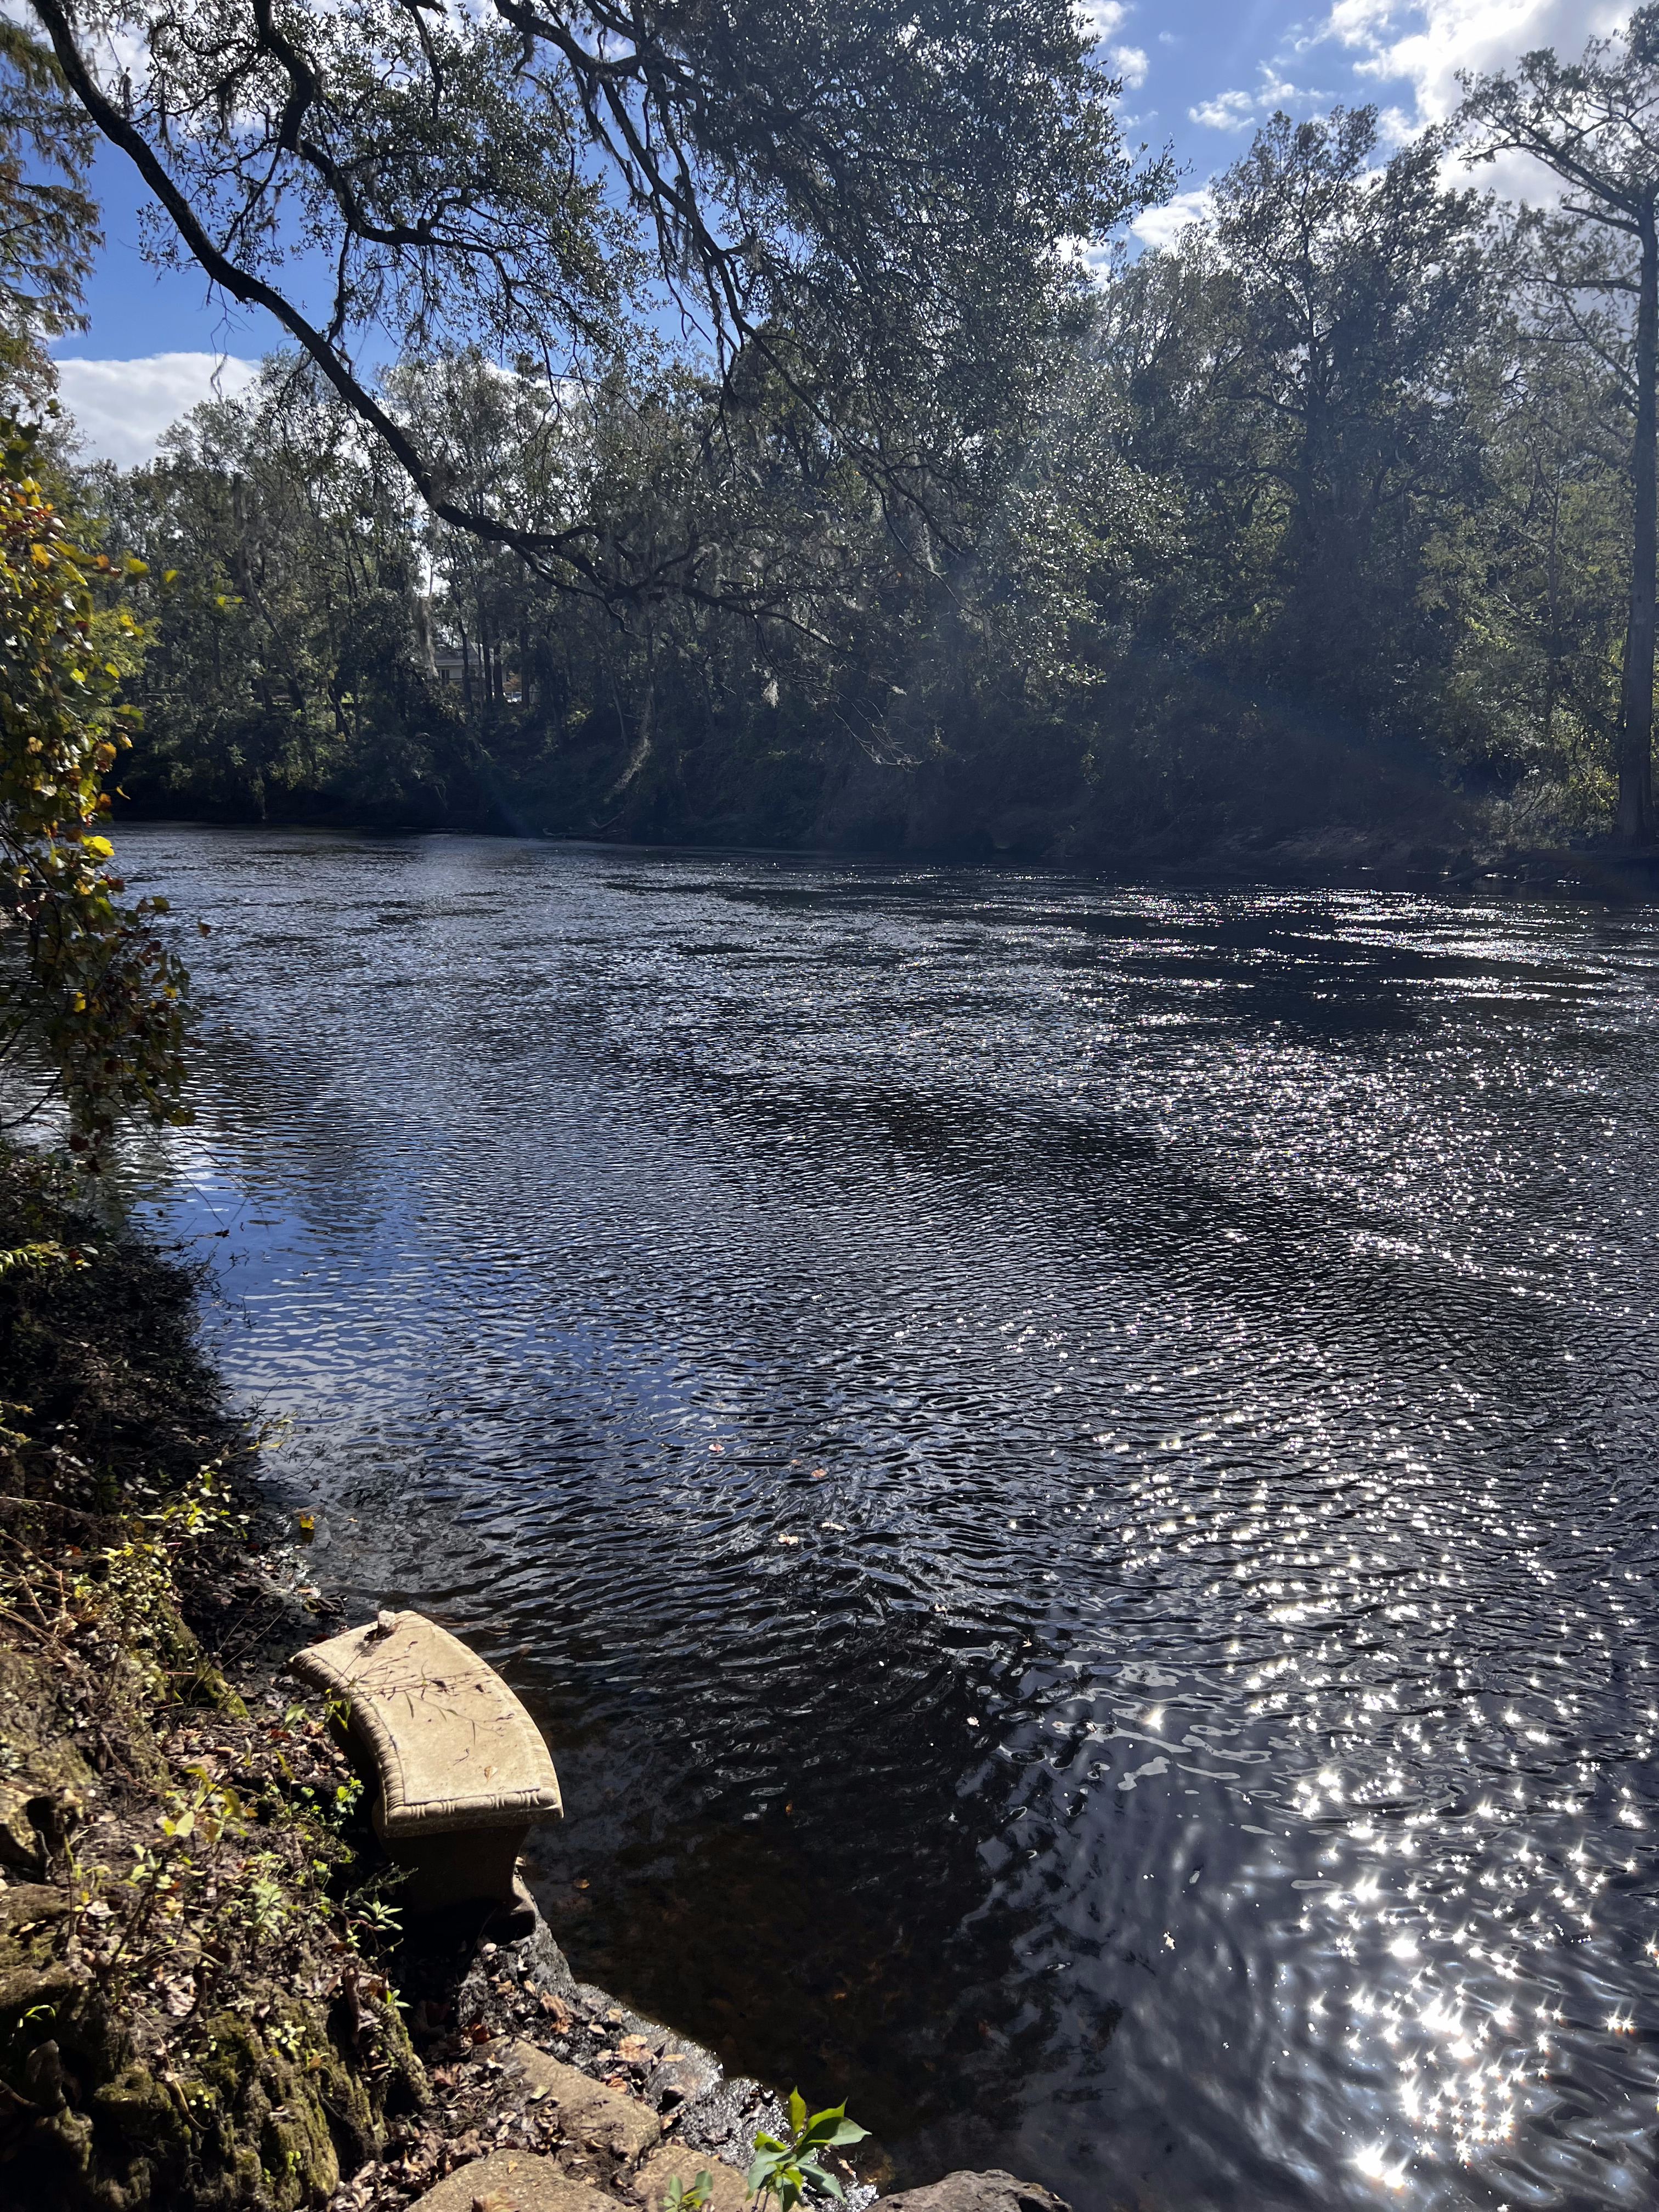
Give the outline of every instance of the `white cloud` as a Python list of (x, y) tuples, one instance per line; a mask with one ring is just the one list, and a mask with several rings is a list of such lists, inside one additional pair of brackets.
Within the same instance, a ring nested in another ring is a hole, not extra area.
[(1264, 62), (1258, 66), (1261, 82), (1256, 91), (1229, 90), (1188, 109), (1189, 119), (1206, 127), (1228, 131), (1241, 131), (1275, 111), (1297, 102), (1317, 105), (1328, 99), (1326, 94), (1301, 88), (1279, 75), (1272, 64)]
[[(1552, 46), (1564, 60), (1578, 58), (1589, 37), (1617, 29), (1628, 17), (1632, 0), (1418, 0), (1402, 9), (1391, 0), (1338, 0), (1316, 35), (1358, 52), (1355, 74), (1383, 82), (1405, 82), (1413, 89), (1414, 113), (1391, 106), (1383, 118), (1384, 136), (1395, 143), (1454, 114), (1462, 98), (1458, 73), (1480, 74), (1510, 68), (1525, 52)], [(1475, 169), (1472, 181), (1505, 198), (1552, 202), (1560, 192), (1560, 182), (1525, 156), (1510, 155)], [(1460, 162), (1447, 169), (1449, 185), (1472, 180)]]
[(1232, 89), (1188, 109), (1190, 120), (1209, 128), (1228, 131), (1243, 130), (1255, 118), (1255, 100), (1252, 94)]
[(1144, 49), (1127, 45), (1119, 45), (1111, 51), (1110, 62), (1115, 74), (1121, 78), (1126, 88), (1138, 88), (1146, 80), (1149, 68), (1149, 58)]
[(1132, 234), (1146, 248), (1158, 251), (1171, 244), (1188, 224), (1206, 219), (1212, 206), (1208, 185), (1180, 192), (1162, 206), (1150, 210), (1134, 219), (1129, 227)]
[(1121, 27), (1129, 10), (1121, 0), (1081, 0), (1076, 10), (1085, 35), (1092, 46), (1101, 43)]
[(1447, 118), (1461, 102), (1458, 71), (1486, 72), (1510, 66), (1524, 52), (1552, 46), (1564, 59), (1577, 58), (1589, 35), (1613, 30), (1629, 16), (1631, 0), (1419, 0), (1402, 9), (1395, 0), (1337, 0), (1320, 34), (1361, 52), (1358, 72), (1382, 79), (1407, 81), (1415, 89), (1418, 127)]
[(235, 397), (258, 374), (257, 362), (203, 352), (170, 352), (129, 361), (58, 358), (59, 396), (82, 433), (88, 458), (108, 459), (126, 468), (153, 458), (164, 431), (197, 404), (212, 397)]

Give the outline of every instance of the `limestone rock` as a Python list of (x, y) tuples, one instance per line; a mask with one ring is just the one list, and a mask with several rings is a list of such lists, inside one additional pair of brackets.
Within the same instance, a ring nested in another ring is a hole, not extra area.
[(646, 2080), (645, 2094), (661, 2112), (696, 2101), (714, 2088), (721, 2079), (720, 2065), (710, 2054), (694, 2045), (686, 2049), (665, 2051)]
[(736, 2169), (710, 2154), (699, 2154), (681, 2145), (665, 2147), (652, 2156), (632, 2179), (629, 2188), (644, 2212), (659, 2212), (671, 2180), (678, 2175), (684, 2189), (690, 2189), (699, 2172), (708, 2172), (714, 2185), (709, 2201), (713, 2212), (744, 2212), (746, 2198), (745, 2177)]
[(31, 1877), (45, 1875), (52, 1852), (75, 1822), (94, 1784), (93, 1773), (67, 1735), (57, 1710), (57, 1683), (49, 1668), (27, 1655), (0, 1649), (0, 1736), (11, 1757), (10, 1769), (0, 1783), (0, 1862)]
[(0, 1930), (9, 1931), (62, 1917), (70, 1911), (71, 1899), (66, 1893), (46, 1884), (15, 1883), (0, 1889)]
[(514, 2042), (507, 2057), (521, 2066), (530, 2087), (544, 2091), (545, 2105), (556, 2112), (562, 2129), (589, 2147), (601, 2151), (629, 2164), (660, 2142), (660, 2127), (655, 2114), (648, 2106), (622, 2092), (613, 2090), (526, 2043)]
[(1039, 2185), (1020, 2181), (1004, 2171), (992, 2170), (981, 2172), (962, 2171), (948, 2175), (936, 2183), (881, 2199), (882, 2212), (1072, 2212), (1068, 2204)]
[(536, 1911), (530, 1934), (514, 1946), (521, 1962), (521, 1971), (526, 1985), (538, 1990), (547, 1990), (563, 1999), (569, 1999), (575, 1989), (574, 1977), (567, 1960), (539, 1911)]
[(476, 2204), (487, 2203), (495, 2212), (622, 2212), (617, 2199), (562, 2173), (553, 2159), (521, 2151), (498, 2150), (483, 2160), (467, 2164), (440, 2182), (417, 2201), (420, 2212), (472, 2212)]

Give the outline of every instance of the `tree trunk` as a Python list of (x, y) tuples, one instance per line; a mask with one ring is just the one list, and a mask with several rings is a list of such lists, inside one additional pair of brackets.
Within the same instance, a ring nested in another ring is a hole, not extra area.
[(1633, 549), (1629, 615), (1622, 685), (1618, 830), (1621, 842), (1643, 848), (1654, 842), (1651, 755), (1655, 673), (1656, 592), (1659, 586), (1656, 535), (1659, 522), (1656, 511), (1656, 371), (1659, 346), (1659, 240), (1651, 197), (1644, 211), (1636, 356), (1638, 400), (1632, 471)]

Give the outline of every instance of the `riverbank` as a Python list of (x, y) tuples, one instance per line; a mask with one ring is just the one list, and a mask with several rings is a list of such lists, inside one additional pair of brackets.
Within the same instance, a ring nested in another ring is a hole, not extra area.
[(144, 2208), (394, 2206), (495, 2147), (555, 2154), (565, 2144), (553, 2105), (512, 2100), (503, 2040), (537, 2037), (571, 2064), (627, 2088), (645, 2053), (669, 2110), (698, 2099), (700, 2147), (712, 2149), (777, 2112), (753, 2084), (724, 2085), (712, 2057), (580, 1989), (541, 1922), (498, 1944), (489, 1925), (403, 1935), (395, 1881), (363, 1817), (363, 1786), (332, 1741), (320, 1703), (286, 1677), (287, 1656), (327, 1629), (338, 1609), (260, 1529), (247, 1470), (259, 1443), (226, 1417), (195, 1341), (191, 1273), (100, 1220), (65, 1170), (9, 1151), (0, 1155), (0, 1327), (9, 1383), (0, 1496), (0, 1689), (6, 1746), (0, 1790), (0, 2204), (144, 2212)]
[(0, 1698), (5, 1707), (0, 1822), (0, 2205), (126, 2211), (399, 2206), (473, 2159), (506, 2147), (557, 2158), (588, 2180), (612, 2179), (617, 2150), (599, 2160), (500, 2054), (537, 2043), (623, 2097), (639, 2088), (633, 2151), (695, 2101), (696, 2148), (745, 2156), (756, 2124), (781, 2115), (755, 2084), (726, 2084), (713, 2057), (578, 1985), (540, 1919), (514, 1934), (468, 1925), (404, 1936), (389, 1869), (363, 1817), (363, 1786), (332, 1741), (320, 1703), (286, 1677), (287, 1656), (330, 1627), (338, 1608), (259, 1528), (247, 1470), (259, 1443), (227, 1418), (195, 1340), (191, 1272), (100, 1220), (68, 1173), (27, 1154), (0, 1152), (0, 1325), (9, 1388), (0, 1480)]
[(330, 1740), (320, 1706), (275, 1685), (284, 1652), (314, 1631), (327, 1601), (258, 1548), (245, 1476), (257, 1443), (228, 1419), (196, 1344), (191, 1274), (154, 1249), (111, 1231), (62, 1169), (9, 1151), (0, 1154), (0, 1338), (8, 1389), (0, 1474), (0, 1698), (6, 1710), (0, 1812), (0, 2202), (30, 2207), (296, 2207), (324, 2198), (430, 2094), (380, 1964), (393, 1930), (373, 1883), (363, 1882), (354, 1828), (362, 1788)]
[[(0, 2184), (2, 2212), (395, 2212), (479, 2163), (485, 2203), (512, 2204), (511, 2172), (583, 2185), (586, 2204), (656, 2207), (672, 2184), (711, 2174), (716, 2212), (738, 2212), (757, 2129), (787, 2132), (778, 2096), (750, 2079), (728, 2080), (714, 2054), (577, 1979), (538, 1911), (402, 1926), (396, 1881), (367, 1821), (363, 1785), (334, 1741), (321, 1702), (286, 1674), (291, 1652), (332, 1629), (340, 1609), (261, 1520), (249, 1473), (260, 1443), (227, 1416), (196, 1340), (191, 1271), (100, 1218), (69, 1173), (33, 1157), (0, 1150), (0, 1333), (9, 1378), (0, 1493)], [(842, 2171), (852, 2205), (868, 2204), (886, 2171), (878, 2154)], [(964, 2177), (952, 2203), (1002, 2205), (1001, 2178)], [(1044, 2191), (1022, 2185), (1030, 2212), (1065, 2212)]]

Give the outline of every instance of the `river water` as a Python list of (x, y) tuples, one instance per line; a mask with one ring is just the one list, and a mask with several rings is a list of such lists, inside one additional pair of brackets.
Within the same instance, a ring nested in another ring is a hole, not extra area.
[(903, 2179), (993, 2163), (1050, 2184), (1084, 2212), (1653, 2206), (1659, 2074), (1659, 1686), (1655, 1663), (1659, 917), (1602, 905), (1342, 891), (1141, 890), (1033, 872), (150, 825), (121, 834), (128, 878), (213, 926), (192, 959), (206, 1018), (197, 1127), (136, 1148), (126, 1173), (154, 1219), (215, 1262), (210, 1321), (236, 1398), (287, 1424), (267, 1473), (276, 1501), (316, 1510), (315, 1574), (353, 1606), (417, 1604), (469, 1634), (520, 1687), (554, 1745), (570, 1816), (532, 1839), (541, 1899), (579, 1971), (812, 2100), (847, 2099)]

